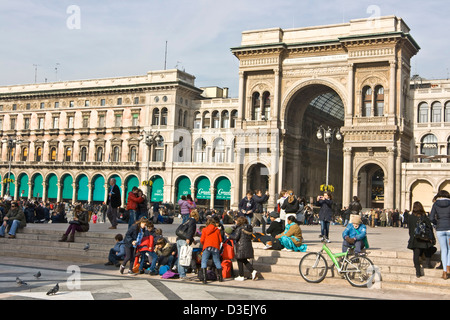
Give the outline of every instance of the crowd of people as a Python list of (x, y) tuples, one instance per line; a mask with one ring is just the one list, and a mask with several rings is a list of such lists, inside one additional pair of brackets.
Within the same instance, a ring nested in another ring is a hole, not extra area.
[[(119, 234), (115, 236), (116, 245), (109, 252), (107, 265), (115, 265), (123, 274), (128, 263), (128, 273), (133, 274), (146, 272), (152, 275), (162, 275), (164, 270), (182, 279), (192, 271), (205, 283), (210, 279), (222, 280), (230, 274), (229, 264), (225, 263), (223, 255), (225, 244), (232, 244), (238, 266), (238, 276), (235, 280), (244, 280), (244, 269), (248, 268), (252, 279), (258, 278), (258, 273), (248, 261), (254, 256), (252, 242), (263, 242), (265, 250), (276, 250), (306, 252), (307, 248), (302, 235), (301, 226), (320, 223), (320, 238), (325, 242), (330, 242), (329, 234), (330, 224), (339, 224), (346, 228), (342, 233), (342, 251), (352, 248), (357, 255), (368, 247), (368, 228), (387, 227), (408, 228), (410, 237), (407, 247), (413, 251), (413, 261), (417, 277), (424, 276), (419, 263), (421, 255), (425, 257), (424, 268), (431, 268), (431, 258), (436, 252), (436, 240), (440, 242), (442, 278), (447, 279), (450, 275), (450, 194), (444, 190), (439, 192), (434, 199), (431, 212), (427, 213), (420, 202), (413, 203), (412, 212), (375, 208), (364, 211), (358, 198), (354, 197), (352, 202), (341, 210), (337, 209), (329, 192), (325, 192), (309, 204), (304, 198), (297, 197), (292, 190), (282, 190), (277, 196), (276, 205), (271, 211), (267, 204), (271, 195), (260, 190), (248, 191), (241, 200), (237, 210), (221, 210), (200, 208), (190, 196), (182, 196), (178, 203), (181, 223), (177, 230), (177, 239), (173, 244), (162, 234), (162, 230), (154, 226), (158, 223), (173, 223), (166, 220), (173, 215), (173, 211), (157, 203), (150, 204), (141, 189), (135, 187), (127, 194), (127, 202), (122, 210), (121, 196), (113, 178), (111, 179), (107, 203), (92, 205), (87, 204), (45, 203), (33, 200), (13, 201), (0, 199), (0, 212), (1, 218), (0, 237), (5, 237), (7, 231), (9, 238), (14, 238), (18, 229), (25, 227), (27, 223), (68, 223), (68, 228), (59, 241), (73, 243), (76, 232), (88, 232), (90, 223), (108, 218), (111, 224), (110, 229), (116, 229), (118, 223), (128, 223), (126, 235)], [(426, 240), (417, 237), (419, 225), (430, 234)], [(261, 232), (255, 232), (255, 226), (261, 226)]]

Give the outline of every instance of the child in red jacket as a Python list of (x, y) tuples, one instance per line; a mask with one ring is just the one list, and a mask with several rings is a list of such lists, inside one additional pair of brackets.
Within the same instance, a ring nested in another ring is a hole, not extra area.
[(206, 227), (202, 231), (202, 233), (200, 241), (203, 248), (201, 265), (202, 279), (204, 284), (208, 283), (206, 277), (207, 267), (207, 263), (210, 256), (212, 256), (213, 261), (216, 267), (216, 273), (220, 282), (224, 281), (223, 280), (222, 273), (222, 268), (220, 258), (220, 246), (222, 242), (222, 238), (220, 230), (217, 226), (215, 219), (209, 218), (206, 223)]
[(138, 239), (140, 239), (140, 243), (137, 243), (136, 248), (137, 257), (136, 255), (135, 266), (138, 262), (139, 257), (140, 255), (139, 273), (142, 274), (144, 273), (143, 268), (145, 261), (145, 256), (147, 256), (150, 261), (150, 257), (152, 258), (152, 262), (150, 266), (149, 275), (157, 275), (156, 268), (156, 263), (158, 257), (154, 250), (155, 243), (154, 242), (154, 236), (152, 235), (154, 228), (153, 223), (148, 222), (147, 226), (143, 229), (141, 229), (142, 234), (138, 235)]

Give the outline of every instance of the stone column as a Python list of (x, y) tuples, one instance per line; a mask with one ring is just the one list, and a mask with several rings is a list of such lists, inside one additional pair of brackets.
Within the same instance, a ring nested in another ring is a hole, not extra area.
[(61, 190), (60, 188), (61, 186), (59, 182), (56, 184), (57, 188), (57, 202), (60, 202), (61, 200)]
[(77, 198), (77, 184), (75, 181), (72, 185), (73, 190), (72, 193), (72, 204), (75, 204), (77, 201), (76, 196)]
[(273, 101), (273, 105), (271, 108), (271, 112), (270, 119), (273, 120), (279, 120), (277, 119), (280, 112), (280, 105), (279, 107), (280, 101), (280, 70), (281, 69), (278, 68), (274, 69), (275, 79), (274, 97)]
[(31, 181), (29, 182), (28, 183), (28, 197), (27, 197), (29, 201), (32, 197), (32, 187), (33, 185)]
[(390, 69), (389, 98), (389, 115), (391, 116), (395, 116), (396, 112), (396, 71), (397, 63), (395, 60), (391, 61), (390, 62)]
[(245, 97), (245, 75), (244, 71), (239, 71), (239, 105), (238, 118), (236, 122), (236, 128), (238, 123), (242, 123), (241, 119), (242, 120), (245, 119), (244, 110), (245, 109), (244, 105), (246, 100)]
[(210, 200), (210, 208), (213, 209), (214, 209), (215, 201), (215, 190), (216, 190), (212, 185), (210, 188), (211, 197)]
[(353, 116), (354, 102), (354, 65), (355, 64), (351, 63), (348, 66), (348, 89), (348, 104), (346, 108), (345, 115), (346, 118), (350, 118), (350, 120)]
[(388, 147), (387, 150), (388, 154), (387, 171), (387, 183), (385, 186), (385, 208), (388, 209), (395, 209), (395, 183), (396, 179), (395, 174), (395, 154), (396, 148), (394, 147)]
[(352, 195), (352, 187), (351, 189), (352, 181), (352, 149), (351, 147), (348, 147), (344, 148), (343, 171), (343, 188), (342, 192), (343, 206), (347, 206), (351, 203)]

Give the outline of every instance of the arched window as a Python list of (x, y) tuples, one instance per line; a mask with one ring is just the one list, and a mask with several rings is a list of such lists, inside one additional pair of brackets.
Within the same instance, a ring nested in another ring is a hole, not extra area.
[(37, 147), (36, 149), (35, 156), (35, 161), (39, 162), (40, 161), (42, 160), (42, 149), (41, 147)]
[[(437, 137), (433, 134), (428, 134), (422, 138), (421, 145), (421, 154), (430, 157), (437, 155), (438, 155), (438, 142)], [(422, 159), (422, 162), (433, 162), (437, 160), (429, 159)]]
[(129, 161), (132, 162), (136, 162), (137, 160), (137, 150), (136, 146), (132, 146), (130, 149), (129, 157)]
[(194, 116), (194, 129), (200, 129), (201, 127), (201, 114), (200, 112), (196, 112)]
[(365, 87), (363, 90), (363, 95), (362, 116), (365, 117), (371, 117), (372, 115), (372, 88), (370, 87)]
[(448, 102), (445, 104), (444, 113), (444, 122), (450, 122), (450, 102)]
[(162, 136), (158, 136), (156, 140), (155, 149), (154, 161), (159, 162), (163, 162), (164, 160), (164, 140)]
[(71, 160), (72, 153), (72, 149), (71, 147), (67, 147), (65, 151), (65, 160), (66, 162), (70, 162)]
[(211, 124), (211, 121), (210, 112), (207, 111), (203, 113), (203, 128), (205, 129), (209, 129)]
[(222, 122), (221, 127), (224, 128), (229, 128), (230, 122), (229, 112), (227, 110), (223, 110), (225, 111), (222, 111)]
[(212, 161), (216, 163), (223, 163), (225, 159), (225, 148), (224, 141), (222, 138), (218, 138), (214, 141), (213, 145), (212, 156)]
[(428, 115), (429, 111), (429, 107), (427, 103), (426, 102), (422, 102), (424, 103), (419, 104), (418, 111), (418, 122), (421, 123), (425, 123), (429, 122), (429, 117)]
[(212, 128), (220, 128), (220, 119), (219, 112), (217, 111), (213, 111), (212, 114)]
[(56, 161), (57, 155), (57, 151), (56, 147), (52, 147), (50, 151), (50, 161)]
[(384, 115), (384, 105), (385, 107), (384, 98), (384, 89), (382, 86), (378, 86), (375, 91), (376, 92), (375, 99), (375, 116), (376, 116), (380, 117)]
[(164, 126), (168, 124), (168, 112), (167, 108), (163, 108), (161, 112), (161, 125), (163, 125)]
[(261, 101), (259, 92), (255, 92), (252, 97), (252, 120), (260, 120), (261, 118)]
[(98, 147), (96, 151), (96, 156), (95, 158), (97, 162), (99, 162), (103, 161), (103, 149), (102, 147)]
[(187, 127), (187, 123), (188, 113), (187, 111), (184, 112), (183, 121), (183, 127)]
[(22, 147), (21, 161), (27, 161), (28, 157), (28, 149), (29, 148), (25, 147), (23, 149)]
[(230, 128), (235, 128), (237, 124), (238, 112), (237, 110), (233, 110), (231, 113), (231, 117)]
[(432, 104), (431, 111), (431, 121), (434, 123), (438, 123), (442, 121), (441, 112), (442, 114), (442, 106), (440, 102), (435, 102)]
[(113, 153), (112, 160), (114, 162), (120, 162), (120, 148), (119, 146), (115, 146), (113, 149)]
[(160, 109), (156, 108), (153, 110), (152, 121), (152, 125), (159, 125), (160, 121), (159, 123), (159, 117), (160, 115), (159, 110)]
[(180, 109), (178, 115), (178, 126), (181, 126), (179, 127), (183, 126), (183, 111), (184, 110)]
[(263, 95), (263, 110), (262, 115), (266, 118), (263, 120), (268, 120), (270, 119), (271, 103), (271, 97), (269, 92), (265, 92)]
[(196, 140), (194, 144), (194, 155), (195, 157), (194, 162), (198, 162), (201, 163), (206, 162), (206, 141), (202, 138), (200, 138)]
[(86, 162), (87, 160), (87, 147), (82, 147), (80, 153), (80, 161), (82, 162)]

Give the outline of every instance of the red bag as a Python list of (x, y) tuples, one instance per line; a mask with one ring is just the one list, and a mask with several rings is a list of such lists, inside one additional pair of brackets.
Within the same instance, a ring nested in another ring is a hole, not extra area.
[(235, 256), (234, 245), (233, 241), (229, 240), (227, 240), (223, 243), (222, 248), (223, 248), (222, 257), (223, 260), (232, 260), (234, 257)]
[(232, 264), (231, 260), (224, 260), (221, 262), (222, 270), (222, 276), (224, 279), (233, 277), (232, 276)]

